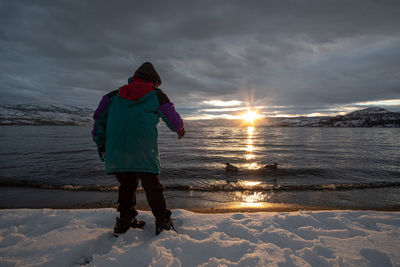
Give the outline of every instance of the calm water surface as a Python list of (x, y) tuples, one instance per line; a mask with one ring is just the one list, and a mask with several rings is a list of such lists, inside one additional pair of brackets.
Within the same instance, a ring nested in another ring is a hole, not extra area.
[[(265, 202), (288, 202), (300, 204), (323, 205), (325, 203), (315, 203), (311, 199), (317, 195), (339, 205), (348, 197), (353, 203), (364, 202), (366, 195), (370, 196), (370, 204), (374, 205), (374, 199), (385, 198), (384, 205), (399, 206), (400, 168), (400, 128), (286, 128), (256, 127), (222, 127), (193, 122), (187, 124), (187, 135), (180, 140), (164, 126), (159, 128), (159, 144), (162, 166), (161, 180), (167, 190), (167, 195), (176, 204), (182, 196), (199, 206), (208, 201), (225, 203), (232, 202), (243, 202), (255, 207)], [(104, 175), (104, 165), (98, 158), (95, 146), (90, 137), (91, 127), (65, 126), (1, 126), (0, 131), (0, 185), (3, 192), (9, 191), (10, 186), (24, 190), (28, 188), (44, 188), (40, 192), (55, 190), (62, 191), (72, 190), (76, 191), (114, 192), (118, 184), (113, 175)], [(238, 167), (238, 172), (225, 172), (225, 165), (228, 162)], [(264, 169), (264, 164), (279, 163), (279, 168), (275, 170)]]

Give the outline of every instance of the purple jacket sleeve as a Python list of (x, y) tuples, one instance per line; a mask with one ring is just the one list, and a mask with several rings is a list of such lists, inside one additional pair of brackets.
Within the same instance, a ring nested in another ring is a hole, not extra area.
[(92, 132), (93, 140), (97, 145), (99, 147), (103, 147), (105, 146), (106, 136), (106, 125), (108, 112), (107, 111), (110, 104), (110, 101), (112, 97), (116, 95), (118, 91), (116, 90), (112, 92), (111, 92), (103, 97), (98, 107), (93, 116), (94, 122), (93, 128)]
[(155, 88), (157, 91), (157, 95), (159, 102), (160, 106), (158, 107), (158, 111), (159, 115), (171, 130), (178, 133), (179, 136), (183, 136), (185, 131), (184, 130), (184, 125), (183, 121), (180, 116), (176, 111), (173, 103), (171, 103), (169, 99), (165, 93), (160, 89), (159, 88)]
[(101, 101), (93, 116), (94, 122), (92, 133), (93, 138), (96, 134), (98, 130), (98, 126), (96, 122), (98, 122), (99, 119), (101, 114), (105, 111), (109, 103), (109, 98), (106, 94), (101, 100)]
[(170, 129), (178, 133), (182, 132), (184, 129), (184, 124), (178, 112), (176, 112), (175, 108), (173, 103), (169, 102), (162, 104), (158, 109), (159, 113), (161, 117)]

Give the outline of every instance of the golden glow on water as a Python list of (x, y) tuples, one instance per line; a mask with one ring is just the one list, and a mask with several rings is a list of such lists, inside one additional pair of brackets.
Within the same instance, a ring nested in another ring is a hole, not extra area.
[(254, 153), (255, 150), (257, 150), (256, 146), (253, 144), (255, 140), (254, 137), (255, 127), (253, 126), (248, 126), (247, 129), (247, 133), (246, 146), (242, 149), (245, 151), (245, 155), (244, 156), (246, 161), (250, 161), (248, 163), (244, 164), (245, 167), (249, 169), (257, 169), (260, 167), (259, 166), (256, 162), (252, 161), (256, 159), (256, 155)]
[(248, 127), (247, 128), (247, 136), (246, 145), (245, 151), (247, 152), (246, 157), (247, 155), (246, 159), (250, 159), (255, 157), (254, 156), (251, 152), (252, 152), (256, 149), (253, 144), (253, 139), (254, 127), (250, 126)]
[(263, 203), (259, 202), (257, 203), (253, 203), (241, 202), (240, 205), (241, 207), (250, 208), (259, 208), (263, 207)]
[(250, 126), (248, 128), (247, 126), (248, 133), (248, 137), (251, 138), (254, 132), (254, 127)]
[(250, 153), (254, 151), (255, 149), (255, 148), (252, 144), (248, 144), (246, 148), (245, 147), (245, 151), (249, 152)]
[(297, 211), (305, 208), (303, 207), (305, 206), (297, 206), (292, 204), (282, 203), (260, 202), (253, 203), (239, 202), (231, 202), (226, 208), (230, 210), (249, 211), (265, 211), (263, 210), (270, 211)]
[(253, 170), (261, 168), (260, 167), (260, 165), (258, 163), (254, 162), (252, 163), (245, 164), (245, 166), (249, 169)]
[[(242, 193), (241, 194), (240, 199), (241, 197), (240, 207), (253, 208), (259, 208), (267, 206), (268, 204), (267, 202), (263, 202), (266, 197), (264, 193), (260, 192), (255, 192), (250, 194)], [(245, 181), (248, 183), (254, 183), (255, 185), (260, 183), (261, 182), (257, 182)]]
[(239, 181), (239, 184), (242, 186), (246, 187), (250, 187), (255, 186), (261, 184), (261, 182), (257, 181)]
[(246, 154), (248, 155), (245, 155), (246, 160), (250, 160), (255, 158), (257, 156), (250, 154)]

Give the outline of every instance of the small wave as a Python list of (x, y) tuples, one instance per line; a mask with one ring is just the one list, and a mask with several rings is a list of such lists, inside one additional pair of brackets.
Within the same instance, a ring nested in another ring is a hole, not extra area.
[(268, 177), (281, 176), (316, 176), (323, 177), (329, 174), (330, 172), (329, 170), (320, 168), (280, 168), (276, 170), (272, 170), (263, 168), (258, 168), (260, 169), (248, 170), (243, 171), (245, 175), (249, 175), (250, 174), (255, 175), (259, 175)]
[(383, 188), (386, 187), (400, 187), (400, 182), (375, 182), (373, 183), (345, 183), (331, 184), (309, 185), (301, 185), (271, 184), (262, 184), (255, 186), (245, 186), (233, 184), (224, 184), (204, 186), (198, 186), (194, 185), (188, 186), (183, 186), (179, 185), (175, 186), (166, 186), (166, 190), (173, 190), (180, 191), (178, 190), (191, 191), (205, 191), (209, 192), (232, 191), (337, 191), (359, 189)]
[(164, 168), (161, 173), (162, 177), (171, 177), (175, 178), (184, 179), (195, 177), (208, 177), (212, 176), (221, 177), (219, 176), (230, 177), (234, 176), (237, 177), (253, 177), (253, 176), (269, 178), (272, 177), (284, 177), (288, 176), (293, 177), (302, 176), (335, 177), (339, 171), (333, 171), (328, 169), (316, 168), (279, 168), (275, 170), (267, 169), (266, 168), (250, 169), (238, 165), (239, 171), (234, 173), (230, 173), (225, 171), (223, 164), (222, 163), (220, 169), (218, 165), (214, 165), (210, 167), (197, 167), (199, 166), (191, 167), (169, 168)]
[[(400, 182), (394, 182), (384, 181), (382, 182), (358, 183), (343, 183), (321, 184), (307, 185), (285, 184), (260, 184), (253, 186), (246, 186), (239, 183), (220, 183), (209, 185), (169, 185), (165, 186), (165, 190), (178, 191), (191, 191), (214, 192), (255, 191), (274, 191), (278, 192), (281, 191), (338, 191), (360, 189), (369, 189), (391, 187), (400, 187)], [(35, 183), (28, 181), (0, 181), (0, 186), (19, 187), (28, 187), (41, 189), (79, 191), (89, 191), (110, 192), (114, 192), (118, 191), (118, 186), (110, 185), (59, 185)], [(144, 191), (139, 186), (138, 191)]]
[(49, 155), (56, 155), (73, 154), (78, 154), (86, 152), (93, 152), (93, 149), (82, 149), (78, 150), (64, 150), (56, 151), (46, 152), (42, 154)]
[(111, 192), (118, 191), (118, 186), (100, 185), (69, 185), (71, 184), (65, 185), (59, 185), (51, 184), (37, 183), (30, 181), (23, 180), (19, 181), (0, 181), (0, 186), (19, 187), (28, 187), (42, 189), (64, 190), (73, 191), (90, 191)]

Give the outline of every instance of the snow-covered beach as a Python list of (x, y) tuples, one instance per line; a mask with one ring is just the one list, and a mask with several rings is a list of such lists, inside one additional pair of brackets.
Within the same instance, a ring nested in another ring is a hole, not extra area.
[(354, 211), (314, 211), (203, 214), (182, 210), (174, 210), (173, 215), (178, 233), (171, 231), (155, 236), (152, 214), (148, 211), (140, 211), (138, 218), (147, 222), (144, 230), (131, 230), (117, 238), (111, 235), (116, 215), (115, 209), (96, 209), (65, 210), (49, 209), (10, 209), (0, 210), (0, 266), (72, 266), (77, 265), (100, 266), (400, 266), (400, 212)]

